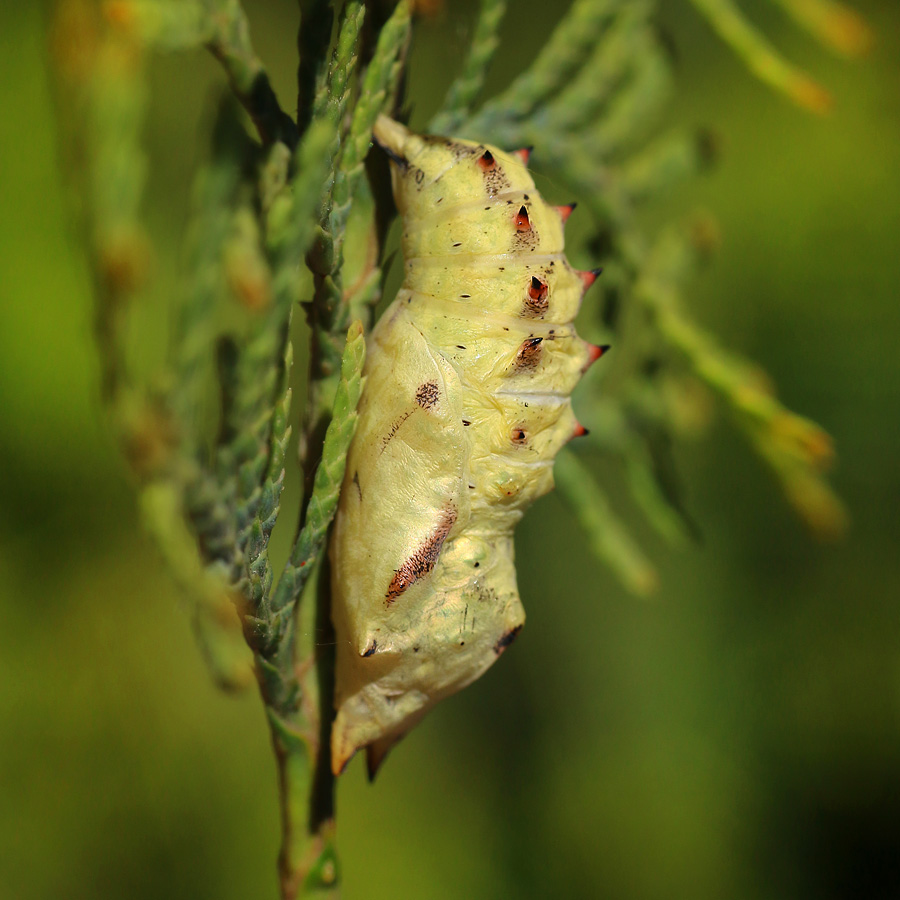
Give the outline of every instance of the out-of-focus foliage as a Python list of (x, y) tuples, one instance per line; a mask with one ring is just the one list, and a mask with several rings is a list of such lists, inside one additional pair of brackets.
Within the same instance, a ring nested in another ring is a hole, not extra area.
[[(721, 221), (722, 247), (689, 294), (696, 317), (772, 372), (786, 400), (830, 428), (841, 458), (835, 478), (855, 524), (845, 544), (818, 548), (779, 509), (776, 491), (752, 455), (725, 430), (677, 455), (689, 509), (703, 531), (703, 543), (670, 554), (634, 523), (661, 561), (661, 603), (635, 603), (590, 559), (584, 540), (557, 498), (547, 498), (523, 526), (518, 544), (522, 590), (529, 602), (529, 627), (503, 665), (411, 735), (373, 790), (352, 774), (342, 786), (340, 826), (346, 896), (803, 898), (890, 896), (900, 890), (895, 822), (900, 814), (900, 648), (896, 612), (898, 467), (897, 271), (900, 17), (893, 1), (860, 3), (879, 36), (870, 60), (857, 68), (827, 62), (765, 2), (744, 4), (771, 37), (833, 89), (836, 108), (829, 119), (804, 118), (751, 81), (687, 8), (669, 5), (680, 84), (669, 118), (715, 124), (725, 146), (719, 169), (705, 180), (677, 190), (659, 220), (700, 201)], [(23, 4), (1, 13), (3, 214), (0, 218), (0, 388), (3, 506), (0, 522), (3, 628), (0, 647), (0, 762), (5, 775), (0, 814), (0, 897), (274, 897), (271, 854), (277, 843), (273, 765), (256, 698), (223, 698), (207, 681), (155, 549), (139, 530), (130, 485), (99, 416), (88, 275), (65, 227), (39, 11)], [(178, 256), (192, 165), (206, 150), (195, 143), (216, 74), (210, 61), (184, 58), (155, 65), (148, 140), (158, 167), (151, 175), (149, 221), (164, 249)], [(415, 109), (434, 110), (464, 45), (455, 5), (421, 29), (410, 80)], [(488, 89), (502, 88), (542, 42), (558, 14), (520, 1), (506, 27)], [(258, 4), (253, 31), (283, 96), (292, 95), (294, 7)], [(163, 332), (173, 272), (159, 270), (159, 316), (140, 337), (149, 359)]]
[[(364, 2), (303, 4), (299, 41), (299, 122), (281, 109), (262, 61), (251, 43), (249, 22), (240, 0), (188, 0), (179, 4), (154, 0), (59, 0), (49, 30), (63, 158), (71, 180), (96, 296), (95, 329), (101, 364), (101, 391), (112, 429), (135, 478), (141, 516), (192, 610), (192, 623), (215, 680), (229, 690), (257, 679), (269, 722), (278, 775), (283, 839), (279, 867), (283, 900), (337, 890), (333, 776), (318, 748), (327, 745), (332, 706), (328, 579), (318, 577), (356, 423), (365, 351), (364, 325), (351, 315), (373, 305), (379, 284), (377, 261), (366, 251), (367, 277), (344, 288), (343, 254), (354, 199), (370, 200), (363, 166), (376, 116), (393, 103), (409, 41), (411, 14), (407, 0), (400, 0), (378, 31), (370, 54), (363, 44)], [(172, 323), (155, 367), (141, 371), (143, 322), (163, 312), (151, 299), (158, 244), (143, 214), (145, 188), (156, 161), (143, 148), (150, 91), (146, 70), (155, 53), (171, 51), (210, 52), (226, 71), (230, 95), (222, 88), (209, 157), (195, 174), (186, 252), (170, 307)], [(313, 298), (303, 304), (310, 329), (308, 388), (299, 443), (304, 492), (294, 544), (277, 582), (269, 545), (279, 518), (292, 428), (293, 312), (302, 299), (299, 273), (305, 264), (314, 277)], [(250, 119), (258, 144), (246, 132), (240, 110)]]

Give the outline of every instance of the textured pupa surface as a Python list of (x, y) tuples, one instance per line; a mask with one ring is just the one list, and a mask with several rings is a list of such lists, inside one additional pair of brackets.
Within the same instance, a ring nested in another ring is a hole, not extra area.
[(333, 617), (337, 637), (336, 714), (332, 737), (332, 766), (338, 774), (357, 750), (365, 746), (372, 775), (387, 752), (437, 701), (476, 680), (512, 642), (525, 622), (514, 570), (513, 530), (527, 506), (553, 487), (552, 465), (559, 448), (582, 430), (572, 413), (569, 396), (584, 370), (602, 351), (577, 337), (572, 323), (594, 273), (574, 271), (563, 255), (563, 225), (572, 207), (551, 207), (537, 194), (522, 151), (513, 155), (483, 144), (416, 134), (381, 116), (374, 136), (390, 157), (394, 194), (403, 224), (404, 284), (371, 335), (357, 432), (350, 450), (332, 541)]

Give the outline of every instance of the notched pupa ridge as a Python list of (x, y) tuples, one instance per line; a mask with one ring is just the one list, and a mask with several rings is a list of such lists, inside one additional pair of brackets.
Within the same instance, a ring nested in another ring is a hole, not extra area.
[(381, 116), (374, 137), (390, 158), (395, 201), (403, 220), (404, 285), (371, 336), (364, 398), (331, 543), (333, 618), (337, 635), (336, 714), (332, 735), (332, 766), (339, 773), (356, 750), (365, 747), (372, 775), (390, 749), (435, 703), (479, 677), (514, 642), (525, 622), (513, 565), (513, 529), (529, 504), (552, 488), (552, 462), (560, 447), (585, 430), (573, 415), (569, 395), (587, 367), (605, 351), (578, 338), (572, 324), (584, 293), (600, 273), (574, 270), (563, 255), (563, 227), (576, 205), (549, 206), (538, 193), (527, 169), (530, 150), (507, 152), (486, 144), (414, 134), (398, 123)]

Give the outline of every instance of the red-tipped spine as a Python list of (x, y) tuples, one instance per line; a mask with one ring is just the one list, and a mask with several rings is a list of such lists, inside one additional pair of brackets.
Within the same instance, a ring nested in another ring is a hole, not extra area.
[(512, 155), (518, 157), (524, 165), (528, 166), (533, 147), (529, 146), (513, 151)]
[(554, 207), (560, 215), (563, 224), (565, 224), (578, 204), (575, 202)]
[(589, 434), (589, 430), (579, 423), (577, 421), (572, 433), (572, 438), (587, 436)]
[(590, 366), (610, 350), (610, 345), (594, 345), (586, 342), (588, 353), (587, 361), (582, 371), (586, 371)]
[(591, 287), (603, 270), (601, 266), (595, 269), (584, 271), (578, 271), (577, 273), (580, 277), (583, 283), (585, 291)]

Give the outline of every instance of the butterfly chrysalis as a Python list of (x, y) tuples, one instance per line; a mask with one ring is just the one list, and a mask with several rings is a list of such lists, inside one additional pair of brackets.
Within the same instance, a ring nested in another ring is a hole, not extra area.
[(599, 273), (573, 270), (563, 254), (563, 225), (573, 206), (551, 207), (538, 194), (527, 168), (527, 150), (510, 154), (483, 144), (416, 134), (381, 116), (374, 137), (390, 157), (394, 195), (403, 225), (404, 284), (371, 335), (357, 430), (349, 455), (331, 546), (334, 623), (337, 637), (336, 714), (332, 738), (332, 766), (338, 774), (357, 750), (365, 746), (372, 776), (388, 751), (437, 701), (476, 680), (514, 640), (525, 622), (513, 561), (513, 530), (527, 506), (552, 488), (553, 457), (569, 439), (585, 432), (572, 413), (569, 395), (584, 371), (604, 351), (578, 338), (572, 324), (583, 294)]

